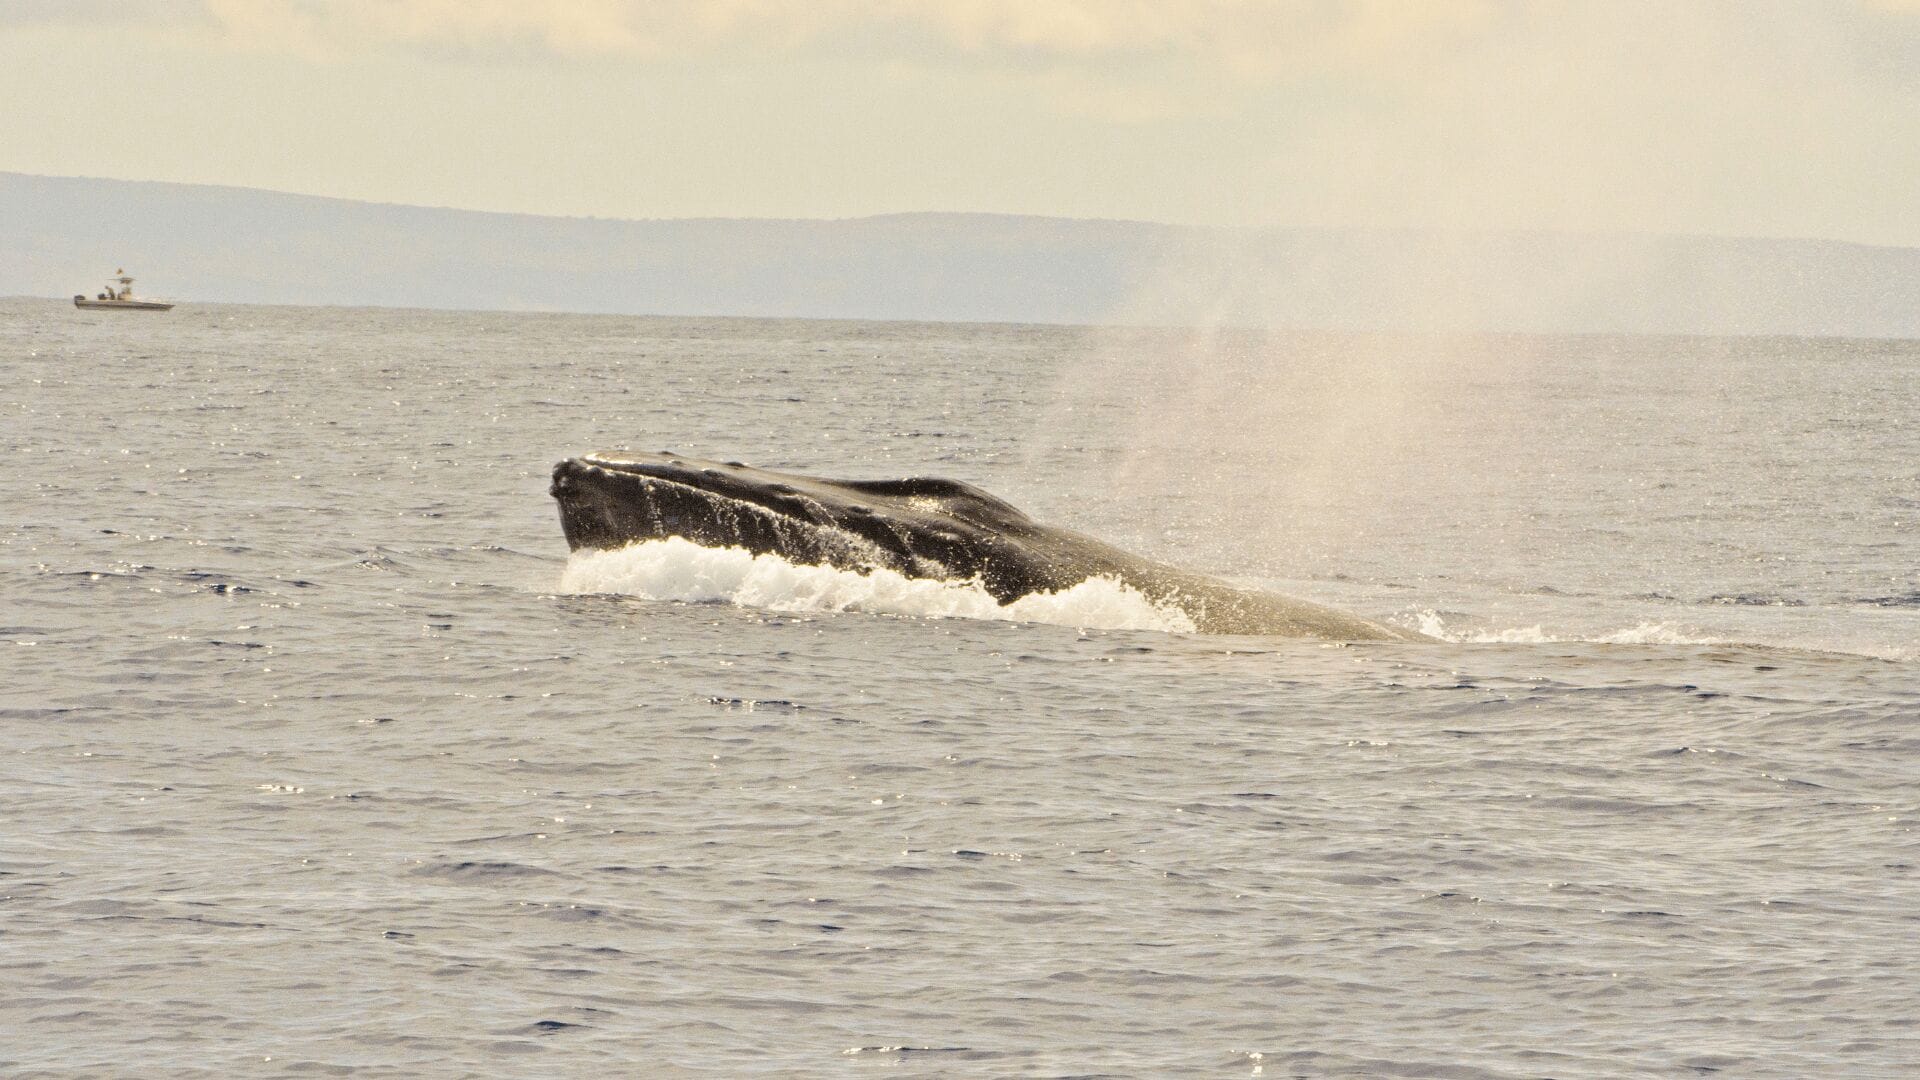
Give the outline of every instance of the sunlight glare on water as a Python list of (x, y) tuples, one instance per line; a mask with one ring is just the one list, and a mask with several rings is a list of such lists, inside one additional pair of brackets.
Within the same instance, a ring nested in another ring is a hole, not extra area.
[[(190, 306), (141, 322), (49, 301), (0, 300), (0, 660), (0, 1073), (10, 1077), (337, 1075), (400, 1077), (828, 1074), (849, 1069), (936, 1076), (1898, 1077), (1912, 1073), (1920, 707), (1920, 343), (1872, 341), (1511, 336), (1441, 344), (1324, 335), (1212, 336), (1204, 349), (1172, 331)], [(627, 445), (845, 478), (951, 477), (1144, 556), (1418, 628), (1445, 641), (1358, 645), (1175, 633), (1135, 596), (1097, 582), (1005, 610), (979, 589), (850, 574), (674, 544), (570, 557), (547, 486), (556, 460)], [(1473, 357), (1412, 380), (1388, 377), (1426, 354)]]

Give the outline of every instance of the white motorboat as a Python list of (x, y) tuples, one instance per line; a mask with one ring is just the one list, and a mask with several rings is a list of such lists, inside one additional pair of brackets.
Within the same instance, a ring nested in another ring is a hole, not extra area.
[(172, 303), (133, 298), (131, 286), (134, 279), (125, 275), (124, 269), (118, 269), (114, 278), (110, 279), (103, 292), (91, 299), (77, 293), (72, 299), (76, 307), (86, 309), (112, 309), (165, 311), (171, 309)]

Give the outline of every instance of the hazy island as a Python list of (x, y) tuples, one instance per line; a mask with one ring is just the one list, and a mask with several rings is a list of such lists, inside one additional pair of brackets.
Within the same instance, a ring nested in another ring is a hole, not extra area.
[(1465, 233), (1382, 229), (1201, 228), (1133, 221), (958, 213), (909, 213), (835, 220), (765, 219), (610, 220), (497, 213), (374, 203), (229, 187), (0, 173), (0, 295), (67, 297), (115, 267), (129, 266), (157, 296), (188, 301), (588, 312), (1057, 323), (1227, 324), (1325, 329), (1920, 336), (1920, 249), (1819, 240), (1534, 232)]

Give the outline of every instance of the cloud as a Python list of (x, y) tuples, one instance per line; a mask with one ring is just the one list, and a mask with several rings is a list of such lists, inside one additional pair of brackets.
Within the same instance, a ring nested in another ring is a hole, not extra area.
[(517, 3), (512, 0), (201, 0), (224, 45), (245, 51), (292, 51), (316, 56), (375, 47), (434, 47), (482, 51), (529, 47), (560, 55), (640, 53), (651, 51), (658, 43), (646, 33), (643, 6), (620, 0), (574, 0), (568, 3)]
[[(1167, 4), (1158, 0), (504, 0), (123, 0), (107, 9), (118, 16), (211, 32), (224, 46), (243, 51), (293, 51), (312, 56), (348, 55), (371, 48), (411, 48), (475, 52), (534, 51), (562, 57), (657, 57), (735, 48), (832, 50), (864, 42), (913, 41), (959, 60), (1068, 67), (1149, 55), (1175, 59), (1257, 81), (1347, 65), (1406, 59), (1490, 25), (1511, 0), (1203, 0)], [(88, 6), (50, 0), (13, 0), (0, 9), (0, 22), (96, 21)]]
[[(942, 0), (120, 0), (107, 9), (119, 19), (160, 25), (241, 53), (290, 53), (317, 60), (344, 60), (379, 51), (611, 60), (748, 57), (792, 52), (849, 63), (917, 65), (1006, 77), (1041, 94), (1060, 88), (1059, 107), (1088, 116), (1151, 118), (1198, 112), (1208, 96), (1323, 79), (1394, 90), (1456, 73), (1462, 64), (1527, 65), (1538, 59), (1570, 67), (1622, 64), (1622, 56), (1599, 56), (1572, 31), (1643, 37), (1662, 24), (1713, 23), (1732, 42), (1769, 22), (1810, 21), (1873, 33), (1876, 24), (1898, 36), (1920, 12), (1920, 0), (1787, 0), (1761, 10), (1729, 0), (1653, 5), (1601, 0)], [(10, 0), (0, 6), (0, 23), (97, 20), (88, 6), (50, 0)]]
[(190, 6), (163, 0), (129, 0), (98, 6), (64, 0), (7, 0), (0, 4), (0, 32), (11, 26), (84, 22), (95, 25), (141, 23), (159, 24), (169, 21), (195, 21), (203, 19), (203, 14)]
[[(103, 9), (66, 0), (9, 0), (0, 7), (0, 24), (64, 21), (94, 23), (105, 17), (215, 28), (227, 45), (242, 49), (334, 50), (389, 46), (479, 50), (532, 48), (561, 56), (655, 56), (678, 49), (834, 47), (887, 31), (916, 35), (960, 56), (1040, 58), (1066, 63), (1151, 55), (1187, 58), (1252, 78), (1413, 62), (1469, 40), (1611, 9), (1625, 17), (1620, 5), (1604, 0), (1163, 0), (119, 0)], [(1920, 15), (1920, 0), (1844, 0), (1819, 4), (1840, 20), (1862, 14)], [(1684, 14), (1717, 11), (1731, 19), (1758, 20), (1766, 16), (1744, 5), (1708, 0), (1678, 7)]]
[[(701, 186), (676, 204), (697, 213), (735, 204), (809, 215), (924, 204), (1201, 222), (1623, 228), (1913, 239), (1920, 158), (1920, 0), (1066, 0), (116, 0), (109, 26), (86, 4), (0, 0), (0, 31), (27, 60), (52, 66), (21, 85), (48, 94), (60, 71), (108, 55), (182, 73), (170, 96), (195, 93), (203, 73), (238, 85), (281, 61), (304, 88), (295, 130), (320, 117), (383, 147), (391, 122), (368, 127), (357, 91), (405, 84), (448, 116), (504, 95), (536, 120), (509, 134), (487, 128), (490, 153), (537, 145), (599, 161), (617, 146), (679, 144), (682, 175), (736, 178), (738, 190)], [(779, 172), (737, 159), (748, 134), (806, 166)], [(540, 183), (501, 172), (508, 194), (434, 196), (473, 205), (512, 205)], [(112, 149), (93, 130), (77, 130), (73, 160), (92, 161)], [(575, 108), (622, 94), (626, 111)], [(451, 126), (427, 126), (433, 137), (460, 146)], [(50, 146), (61, 129), (22, 127)], [(780, 172), (776, 191), (752, 186)]]

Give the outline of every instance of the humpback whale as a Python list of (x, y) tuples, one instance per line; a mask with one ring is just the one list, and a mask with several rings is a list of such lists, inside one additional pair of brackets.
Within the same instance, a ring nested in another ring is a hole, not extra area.
[(865, 573), (883, 567), (911, 578), (978, 581), (1002, 605), (1029, 594), (1064, 590), (1093, 577), (1114, 577), (1156, 603), (1177, 606), (1202, 633), (1283, 635), (1337, 640), (1427, 640), (1424, 636), (1311, 603), (1243, 587), (1141, 558), (1082, 534), (1040, 524), (1009, 504), (971, 485), (947, 479), (833, 480), (696, 459), (676, 454), (608, 451), (567, 459), (555, 465), (551, 487), (570, 549), (617, 549), (634, 543), (677, 536), (706, 547), (741, 547), (756, 554), (774, 554), (796, 565), (826, 565)]

